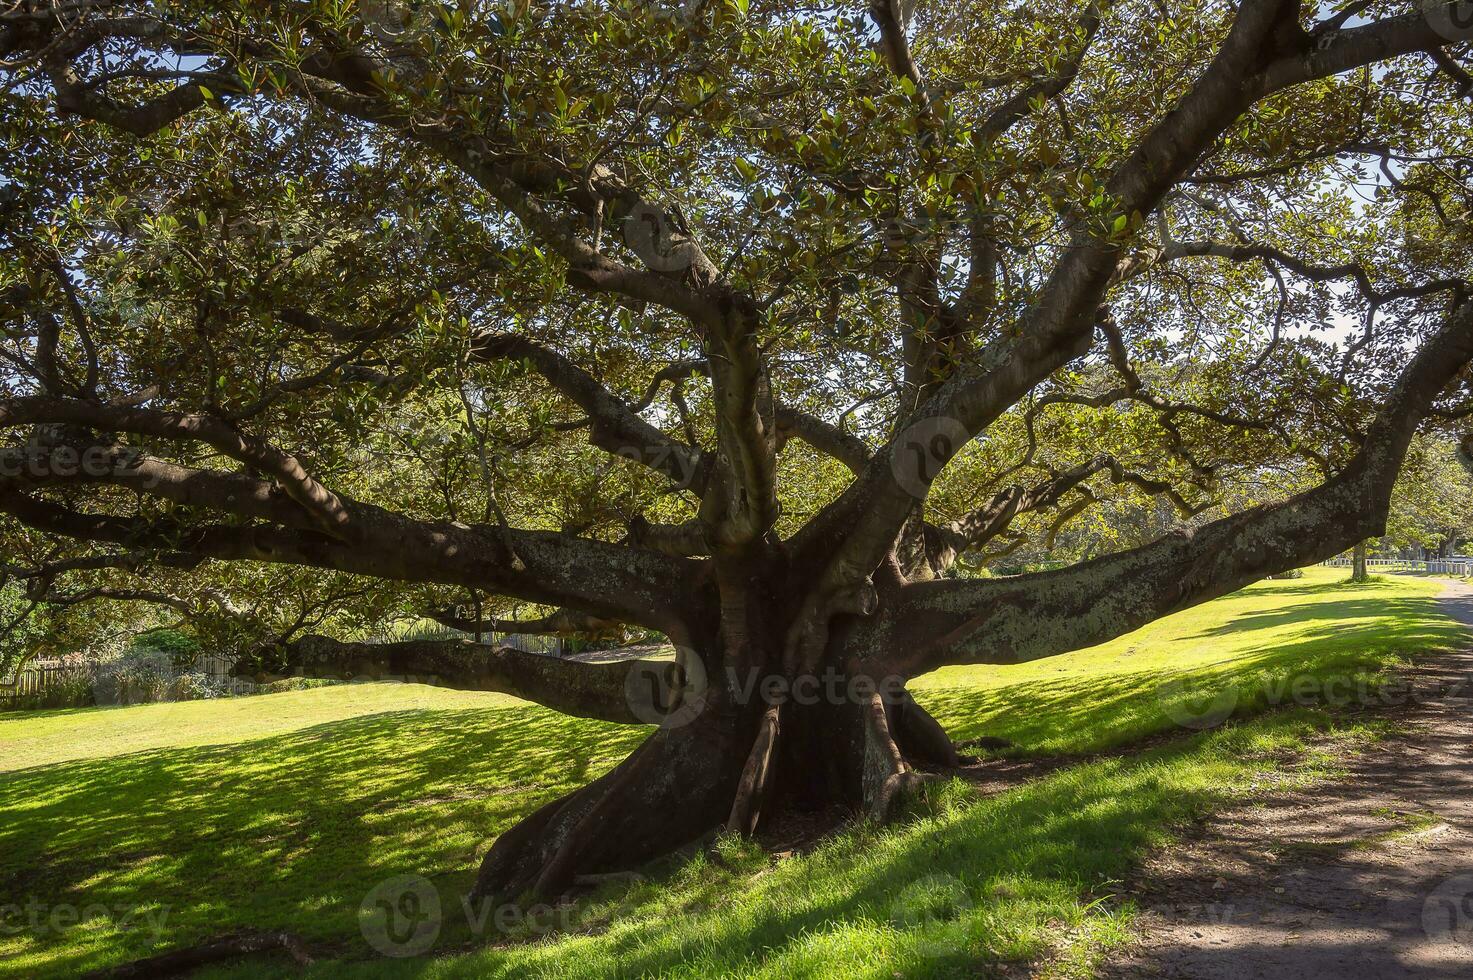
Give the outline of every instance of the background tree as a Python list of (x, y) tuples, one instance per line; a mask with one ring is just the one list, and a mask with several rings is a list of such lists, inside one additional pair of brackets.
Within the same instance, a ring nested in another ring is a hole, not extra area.
[[(1473, 310), (1468, 294), (1469, 128), (1465, 5), (1131, 2), (832, 7), (782, 0), (696, 0), (679, 8), (637, 3), (54, 2), (36, 0), (0, 13), (5, 92), (0, 417), (16, 460), (0, 479), (0, 508), (28, 576), (66, 582), (221, 587), (236, 608), (263, 608), (271, 581), (235, 566), (294, 566), (328, 593), (350, 578), (361, 592), (323, 621), (331, 633), (275, 641), (242, 669), (353, 677), (400, 676), (513, 693), (571, 712), (661, 725), (625, 763), (500, 837), (485, 858), (477, 889), (488, 896), (559, 892), (580, 873), (634, 865), (721, 825), (746, 834), (792, 807), (860, 806), (877, 818), (956, 751), (903, 682), (945, 664), (1022, 661), (1077, 649), (1382, 533), (1399, 465), (1414, 434), (1466, 419)], [(677, 663), (578, 664), (458, 642), (351, 643), (354, 623), (429, 611), (470, 628), (528, 613), (527, 630), (638, 629), (669, 638)], [(957, 558), (1055, 534), (1095, 506), (1135, 494), (1181, 514), (1073, 567), (1013, 578), (953, 578)], [(1313, 484), (1271, 505), (1233, 509), (1225, 485), (1306, 464)]]
[(1457, 458), (1457, 445), (1446, 439), (1419, 439), (1414, 442), (1393, 493), (1385, 542), (1398, 549), (1420, 548), (1428, 555), (1442, 559), (1451, 558), (1473, 533), (1473, 479)]

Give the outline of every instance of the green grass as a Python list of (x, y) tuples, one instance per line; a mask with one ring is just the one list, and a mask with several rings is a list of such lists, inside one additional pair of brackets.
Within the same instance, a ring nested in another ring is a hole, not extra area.
[[(238, 925), (290, 928), (316, 941), (357, 934), (356, 907), (371, 883), (412, 867), (461, 888), (469, 883), (475, 857), (494, 837), (541, 803), (589, 781), (630, 751), (643, 736), (639, 729), (578, 721), (507, 698), (392, 685), (350, 685), (218, 702), (52, 712), (34, 721), (11, 717), (0, 723), (6, 767), (30, 766), (0, 777), (0, 896), (35, 897), (49, 906), (108, 907), (85, 926), (8, 936), (0, 922), (0, 971), (26, 976), (62, 973), (148, 953), (153, 935), (137, 925), (150, 909), (167, 915), (163, 946), (188, 943)], [(166, 744), (175, 731), (183, 745)]]
[[(505, 697), (391, 685), (350, 685), (228, 701), (48, 712), (0, 718), (0, 902), (92, 910), (85, 924), (22, 928), (0, 908), (0, 976), (66, 976), (200, 940), (235, 927), (291, 928), (336, 958), (313, 969), (317, 976), (973, 976), (1002, 961), (1041, 960), (1057, 976), (1085, 976), (1094, 957), (1127, 935), (1132, 911), (1115, 889), (1143, 854), (1188, 822), (1265, 782), (1316, 779), (1350, 744), (1372, 736), (1372, 729), (1301, 707), (1199, 734), (1172, 722), (1193, 692), (1158, 693), (1175, 675), (1201, 671), (1234, 691), (1242, 715), (1270, 706), (1273, 678), (1370, 675), (1416, 652), (1451, 646), (1462, 634), (1435, 610), (1436, 582), (1396, 578), (1348, 589), (1340, 572), (1313, 568), (1302, 580), (1262, 583), (1102, 647), (1025, 666), (956, 668), (928, 677), (918, 693), (959, 737), (1000, 734), (1032, 752), (1081, 753), (1165, 731), (1182, 735), (1142, 753), (1071, 766), (1045, 779), (983, 800), (956, 784), (937, 790), (917, 820), (894, 828), (853, 827), (806, 855), (777, 861), (733, 840), (708, 857), (669, 862), (641, 884), (612, 884), (590, 900), (527, 925), (498, 920), (477, 931), (459, 902), (489, 841), (533, 808), (606, 770), (642, 738), (642, 730), (568, 719)], [(442, 902), (443, 926), (425, 958), (377, 959), (360, 934), (360, 903), (375, 884), (402, 874), (425, 875)], [(294, 971), (259, 960), (225, 973), (246, 978)]]
[[(1127, 938), (1132, 909), (1117, 898), (1117, 884), (1147, 850), (1169, 840), (1170, 831), (1224, 803), (1238, 789), (1259, 780), (1304, 781), (1329, 770), (1333, 746), (1343, 747), (1369, 735), (1363, 730), (1340, 730), (1306, 754), (1311, 739), (1325, 732), (1324, 718), (1303, 711), (1194, 738), (1186, 745), (1081, 766), (982, 801), (955, 783), (936, 792), (921, 819), (891, 829), (851, 828), (806, 857), (775, 861), (735, 842), (725, 842), (725, 866), (698, 858), (649, 883), (594, 905), (568, 935), (433, 960), (325, 964), (309, 973), (312, 977), (559, 978), (572, 976), (751, 977), (970, 977), (987, 974), (993, 964), (1051, 958), (1049, 975), (1085, 976), (1097, 955)], [(256, 966), (225, 975), (258, 976)]]
[(918, 680), (911, 687), (959, 741), (985, 735), (1006, 738), (1030, 753), (1067, 753), (1105, 749), (1175, 727), (1174, 718), (1190, 718), (1225, 690), (1221, 707), (1233, 706), (1239, 717), (1295, 701), (1294, 679), (1312, 696), (1318, 682), (1333, 680), (1328, 693), (1359, 699), (1359, 689), (1387, 669), (1406, 663), (1412, 653), (1449, 649), (1463, 638), (1462, 628), (1438, 611), (1435, 597), (1444, 586), (1433, 578), (1381, 577), (1350, 587), (1344, 569), (1313, 567), (1301, 579), (1260, 582), (1237, 593), (1153, 623), (1132, 634), (1084, 651), (1016, 666), (987, 665), (945, 668)]

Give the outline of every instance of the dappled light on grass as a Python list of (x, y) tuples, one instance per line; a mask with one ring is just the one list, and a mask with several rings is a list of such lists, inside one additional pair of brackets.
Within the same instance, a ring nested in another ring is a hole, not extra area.
[[(1373, 673), (1421, 650), (1450, 646), (1463, 634), (1434, 608), (1437, 583), (1400, 578), (1347, 588), (1339, 571), (1312, 569), (1303, 581), (1266, 582), (1095, 649), (1022, 666), (948, 669), (925, 679), (918, 694), (960, 739), (983, 734), (1009, 737), (1025, 752), (1081, 753), (1164, 732), (1172, 739), (1144, 753), (1094, 761), (982, 800), (960, 783), (935, 789), (920, 819), (894, 828), (852, 827), (805, 855), (777, 860), (740, 841), (724, 841), (713, 856), (665, 862), (643, 884), (610, 884), (552, 932), (473, 930), (459, 903), (490, 840), (542, 803), (594, 778), (629, 752), (645, 732), (565, 717), (497, 695), (474, 695), (408, 685), (352, 685), (221, 702), (46, 713), (0, 721), (0, 892), (48, 904), (105, 905), (109, 913), (82, 926), (0, 936), (0, 976), (63, 976), (183, 946), (235, 928), (292, 928), (327, 956), (314, 975), (434, 977), (718, 976), (814, 977), (975, 976), (993, 963), (1038, 960), (1055, 976), (1083, 976), (1091, 960), (1126, 936), (1131, 914), (1117, 887), (1141, 856), (1187, 822), (1264, 782), (1307, 779), (1324, 770), (1327, 756), (1303, 751), (1332, 727), (1325, 715), (1301, 708), (1203, 733), (1177, 726), (1160, 687), (1184, 673), (1244, 689), (1234, 706), (1244, 716), (1271, 705), (1251, 695), (1270, 677)], [(426, 957), (402, 961), (378, 958), (359, 932), (359, 904), (375, 884), (404, 873), (427, 876), (446, 910), (443, 929)], [(297, 975), (284, 958), (215, 971), (226, 976)], [(1337, 750), (1369, 733), (1342, 723), (1328, 738)], [(166, 916), (153, 931), (144, 913)]]
[[(1069, 975), (1124, 938), (1131, 914), (1116, 885), (1146, 850), (1164, 841), (1169, 830), (1210, 810), (1257, 777), (1300, 782), (1327, 764), (1321, 752), (1283, 772), (1279, 761), (1294, 757), (1327, 723), (1313, 712), (1295, 712), (1152, 751), (1137, 758), (1107, 760), (1071, 769), (1009, 792), (980, 800), (961, 784), (939, 787), (917, 820), (884, 830), (863, 824), (841, 833), (806, 856), (777, 861), (737, 841), (718, 848), (720, 861), (696, 858), (622, 897), (622, 916), (605, 931), (435, 960), (327, 964), (311, 976), (432, 977), (822, 977), (972, 977), (992, 963), (1056, 955), (1059, 975)], [(1364, 734), (1344, 730), (1333, 737), (1343, 746)]]
[[(162, 947), (185, 945), (233, 927), (288, 928), (317, 940), (357, 937), (357, 905), (369, 888), (387, 876), (411, 872), (440, 878), (459, 891), (470, 886), (476, 856), (494, 836), (546, 801), (594, 778), (629, 752), (642, 736), (637, 729), (573, 720), (544, 709), (521, 706), (381, 712), (232, 744), (143, 752), (29, 768), (0, 777), (0, 875), (6, 895), (34, 896), (49, 907), (103, 905), (111, 911), (84, 931), (43, 929), (40, 937), (0, 935), (0, 952), (27, 976), (45, 966), (65, 973), (150, 952), (149, 930), (123, 929), (123, 911), (152, 905), (168, 910)], [(336, 700), (359, 693), (351, 687), (241, 700), (269, 715), (274, 698), (313, 697), (331, 711)], [(191, 711), (215, 706), (191, 702)]]
[(1435, 597), (1443, 587), (1438, 581), (1395, 578), (1351, 586), (1342, 569), (1307, 568), (1304, 579), (1260, 582), (1230, 596), (1159, 621), (1129, 635), (1091, 649), (1021, 665), (945, 668), (913, 683), (917, 697), (959, 741), (988, 735), (1008, 739), (1023, 753), (1074, 753), (1107, 749), (1163, 731), (1181, 733), (1179, 695), (1169, 685), (1185, 685), (1184, 696), (1232, 689), (1228, 700), (1240, 718), (1293, 700), (1293, 681), (1335, 679), (1339, 691), (1373, 689), (1379, 676), (1416, 654), (1453, 648), (1468, 634), (1439, 610)]

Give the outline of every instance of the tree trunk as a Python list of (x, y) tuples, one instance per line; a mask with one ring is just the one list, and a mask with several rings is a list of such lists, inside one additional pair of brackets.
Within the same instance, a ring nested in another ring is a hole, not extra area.
[(1353, 551), (1353, 565), (1352, 582), (1363, 582), (1368, 581), (1369, 577), (1367, 562), (1368, 543), (1365, 539), (1355, 545)]
[(826, 669), (819, 674), (788, 676), (774, 670), (711, 670), (703, 706), (693, 714), (672, 703), (670, 718), (618, 766), (596, 781), (542, 807), (496, 840), (482, 863), (473, 898), (499, 903), (559, 895), (581, 876), (630, 869), (699, 840), (722, 828), (750, 836), (784, 812), (848, 812), (888, 821), (932, 774), (959, 764), (956, 750), (940, 725), (913, 700), (896, 679), (887, 684)]

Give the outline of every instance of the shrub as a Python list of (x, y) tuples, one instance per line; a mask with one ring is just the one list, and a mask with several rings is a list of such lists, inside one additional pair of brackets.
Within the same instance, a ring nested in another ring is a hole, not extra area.
[(0, 710), (23, 710), (123, 705), (211, 699), (309, 689), (339, 683), (329, 680), (290, 678), (264, 684), (233, 677), (218, 678), (187, 666), (197, 658), (197, 645), (187, 636), (184, 644), (177, 641), (181, 634), (160, 637), (173, 631), (154, 631), (143, 640), (135, 639), (121, 653), (102, 661), (76, 654), (66, 658), (76, 670), (52, 680), (46, 691), (0, 702)]
[(0, 710), (36, 710), (89, 707), (95, 703), (91, 673), (84, 671), (73, 674), (66, 674), (55, 680), (42, 692), (0, 701)]
[(147, 654), (159, 654), (167, 658), (174, 666), (183, 667), (191, 663), (198, 657), (200, 650), (198, 641), (190, 635), (175, 629), (161, 628), (141, 633), (133, 639), (128, 648), (128, 653)]
[(173, 680), (169, 690), (167, 700), (182, 701), (218, 698), (229, 694), (228, 685), (215, 681), (206, 674), (196, 671), (187, 671), (178, 674)]
[(177, 674), (171, 657), (165, 653), (135, 645), (116, 659), (99, 665), (93, 673), (93, 687), (95, 702), (100, 705), (126, 705), (156, 702), (166, 700), (173, 689)]

